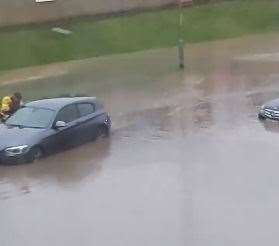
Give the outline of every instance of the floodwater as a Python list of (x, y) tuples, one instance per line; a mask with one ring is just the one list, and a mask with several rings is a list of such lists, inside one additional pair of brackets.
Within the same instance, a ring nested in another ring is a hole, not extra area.
[(22, 89), (25, 96), (30, 99), (72, 92), (92, 94), (97, 96), (103, 101), (110, 112), (114, 123), (111, 137), (52, 156), (34, 164), (15, 166), (0, 166), (0, 246), (62, 246), (90, 245), (109, 246), (152, 246), (187, 245), (191, 246), (278, 245), (277, 231), (279, 218), (278, 212), (279, 168), (276, 158), (279, 154), (279, 122), (262, 123), (257, 118), (258, 107), (267, 100), (279, 97), (279, 62), (277, 58), (279, 50), (279, 34), (267, 34), (236, 39), (186, 46), (186, 71), (179, 71), (176, 67), (176, 49), (166, 49), (73, 62), (66, 65), (56, 64), (58, 72), (62, 65), (66, 72), (56, 74), (52, 72), (48, 78), (33, 78), (24, 83), (1, 84), (1, 93)]

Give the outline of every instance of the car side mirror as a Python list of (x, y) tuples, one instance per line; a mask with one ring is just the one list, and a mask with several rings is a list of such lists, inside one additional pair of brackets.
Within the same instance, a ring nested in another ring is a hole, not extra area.
[(55, 124), (55, 129), (59, 129), (65, 127), (66, 127), (67, 124), (63, 121), (57, 121)]

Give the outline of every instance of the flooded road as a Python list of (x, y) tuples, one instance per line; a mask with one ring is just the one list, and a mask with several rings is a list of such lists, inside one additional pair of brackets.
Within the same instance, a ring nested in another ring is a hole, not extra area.
[[(0, 166), (0, 246), (28, 246), (92, 245), (111, 246), (136, 245), (159, 246), (250, 245), (278, 245), (279, 239), (275, 236), (279, 222), (278, 209), (279, 167), (275, 157), (279, 154), (279, 122), (260, 122), (257, 118), (257, 107), (267, 100), (279, 97), (279, 61), (276, 57), (279, 51), (279, 35), (268, 34), (237, 39), (187, 46), (187, 69), (183, 72), (176, 70), (176, 49), (157, 50), (70, 63), (62, 68), (67, 72), (52, 74), (48, 77), (13, 84), (2, 83), (1, 94), (20, 89), (28, 99), (50, 96), (71, 92), (92, 94), (103, 100), (111, 114), (114, 123), (111, 137), (52, 156), (34, 164), (17, 166)], [(271, 59), (273, 52), (276, 58)]]

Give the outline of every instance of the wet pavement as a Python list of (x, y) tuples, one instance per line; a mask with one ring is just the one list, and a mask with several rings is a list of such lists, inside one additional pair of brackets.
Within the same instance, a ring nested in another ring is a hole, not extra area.
[(93, 245), (109, 246), (138, 245), (182, 246), (225, 245), (277, 245), (279, 241), (276, 233), (279, 223), (278, 209), (279, 167), (275, 157), (279, 154), (279, 123), (270, 121), (260, 122), (257, 118), (257, 107), (267, 100), (279, 97), (279, 60), (270, 58), (273, 52), (278, 57), (279, 47), (279, 35), (268, 34), (187, 46), (187, 69), (183, 72), (176, 69), (176, 49), (171, 49), (141, 52), (134, 54), (100, 58), (71, 63), (65, 73), (51, 74), (48, 78), (32, 79), (24, 83), (2, 84), (1, 93), (22, 89), (25, 96), (31, 99), (71, 92), (92, 94), (104, 101), (113, 118), (112, 137), (52, 156), (34, 164), (15, 166), (0, 166), (0, 246), (30, 246)]

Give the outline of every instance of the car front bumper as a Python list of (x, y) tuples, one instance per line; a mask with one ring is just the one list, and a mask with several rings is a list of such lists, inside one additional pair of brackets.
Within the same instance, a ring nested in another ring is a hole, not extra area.
[(26, 162), (27, 154), (28, 153), (21, 154), (14, 156), (7, 156), (4, 150), (2, 151), (0, 151), (0, 164), (4, 165), (17, 164), (23, 163)]
[(266, 109), (262, 109), (260, 110), (258, 116), (259, 114), (259, 118), (262, 118), (274, 120), (279, 120), (279, 111), (267, 108)]

